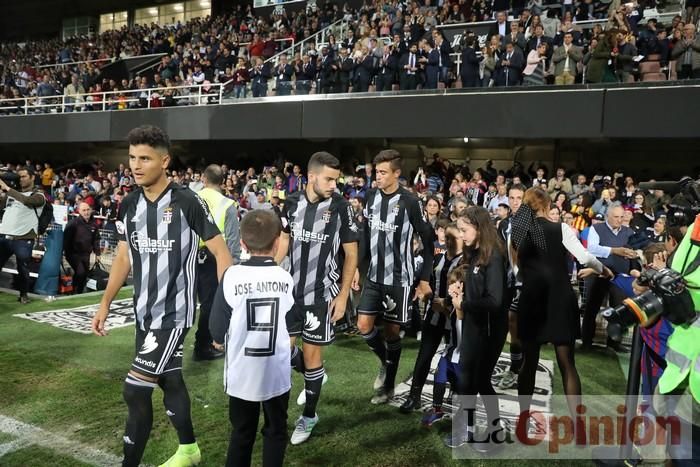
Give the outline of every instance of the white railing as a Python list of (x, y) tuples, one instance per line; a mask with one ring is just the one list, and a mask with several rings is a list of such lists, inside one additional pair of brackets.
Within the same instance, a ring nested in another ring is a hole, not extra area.
[(98, 59), (81, 61), (67, 62), (64, 63), (60, 62), (58, 63), (41, 65), (36, 67), (37, 69), (52, 68), (71, 66), (94, 63), (105, 62), (111, 62), (115, 61), (118, 57), (110, 57), (108, 58)]
[(278, 63), (279, 59), (282, 55), (294, 55), (298, 47), (301, 52), (305, 44), (312, 42), (315, 44), (326, 44), (328, 41), (328, 36), (332, 34), (337, 30), (336, 38), (338, 43), (342, 42), (349, 23), (346, 19), (339, 19), (325, 28), (299, 42), (293, 42), (291, 46), (274, 55), (266, 60), (265, 63), (271, 62), (274, 66)]
[[(21, 97), (0, 100), (0, 112), (8, 111), (26, 115), (30, 113), (69, 113), (75, 111), (94, 111), (123, 110), (131, 108), (145, 108), (160, 107), (152, 105), (155, 98), (162, 102), (166, 99), (165, 91), (187, 90), (186, 94), (172, 96), (173, 100), (180, 105), (203, 105), (221, 102), (227, 83), (212, 83), (207, 85), (190, 85), (114, 91), (72, 94), (68, 95)], [(130, 104), (140, 104), (136, 107)], [(184, 100), (184, 104), (179, 103)]]

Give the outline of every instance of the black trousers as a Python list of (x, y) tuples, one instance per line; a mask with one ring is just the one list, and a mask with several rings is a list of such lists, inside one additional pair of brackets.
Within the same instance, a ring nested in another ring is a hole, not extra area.
[(595, 334), (596, 323), (595, 319), (606, 296), (609, 294), (609, 302), (610, 306), (614, 307), (620, 304), (626, 297), (620, 289), (612, 285), (609, 280), (601, 278), (596, 278), (592, 283), (588, 292), (584, 313), (581, 336), (584, 345), (591, 345)]
[(212, 337), (209, 328), (209, 318), (214, 298), (218, 285), (217, 270), (215, 257), (210, 253), (208, 249), (204, 248), (199, 251), (197, 263), (197, 292), (200, 305), (200, 312), (197, 330), (195, 334), (195, 348), (202, 349), (208, 348), (212, 342)]
[(377, 75), (376, 82), (376, 89), (378, 92), (387, 91), (392, 91), (392, 87), (394, 79), (393, 73), (385, 73), (383, 74), (381, 73)]
[(465, 396), (468, 408), (476, 408), (476, 395), (487, 396), (483, 401), (487, 414), (488, 427), (494, 427), (494, 421), (500, 418), (500, 412), (496, 393), (491, 382), (491, 378), (504, 344), (508, 330), (508, 313), (504, 310), (497, 313), (489, 313), (489, 316), (475, 316), (469, 313), (465, 313), (462, 328), (462, 336), (460, 362), (461, 370), (458, 393)]
[(232, 431), (227, 456), (226, 467), (246, 467), (251, 465), (251, 458), (258, 425), (261, 405), (263, 410), (264, 418), (264, 424), (261, 432), (263, 436), (263, 467), (279, 467), (283, 465), (285, 451), (287, 443), (287, 412), (289, 397), (289, 391), (287, 393), (263, 402), (255, 402), (247, 401), (233, 397), (229, 397), (229, 418), (232, 425)]
[(677, 73), (677, 77), (679, 80), (686, 79), (693, 79), (700, 78), (700, 70), (694, 70), (691, 65), (682, 65), (680, 70)]
[(83, 293), (87, 280), (87, 276), (89, 271), (89, 267), (90, 256), (80, 255), (71, 255), (66, 257), (67, 260), (74, 272), (73, 280), (74, 288), (74, 293), (79, 294)]
[(424, 384), (430, 371), (432, 360), (438, 349), (443, 337), (446, 333), (445, 328), (445, 317), (440, 317), (436, 326), (432, 325), (428, 320), (424, 320), (422, 326), (420, 346), (413, 371), (412, 386), (416, 391), (421, 390)]
[(417, 79), (416, 75), (410, 75), (403, 73), (400, 76), (400, 90), (415, 90), (417, 86)]
[(16, 285), (21, 296), (27, 296), (29, 287), (29, 263), (32, 253), (33, 240), (12, 240), (5, 238), (0, 238), (0, 269), (4, 267), (9, 258), (14, 254), (16, 258), (17, 270), (18, 272)]

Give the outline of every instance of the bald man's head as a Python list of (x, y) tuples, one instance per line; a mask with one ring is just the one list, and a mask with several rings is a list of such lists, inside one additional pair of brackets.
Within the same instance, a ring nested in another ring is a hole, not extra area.
[(92, 216), (92, 209), (90, 205), (88, 203), (84, 202), (80, 202), (78, 205), (78, 212), (81, 218), (82, 217), (85, 221), (89, 221), (91, 214)]
[(607, 212), (607, 221), (611, 228), (616, 229), (621, 227), (624, 215), (624, 209), (620, 204), (614, 205), (609, 208)]

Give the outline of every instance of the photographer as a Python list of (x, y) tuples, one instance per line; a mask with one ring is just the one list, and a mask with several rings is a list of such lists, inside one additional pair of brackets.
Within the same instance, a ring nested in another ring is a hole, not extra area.
[(18, 189), (10, 188), (5, 181), (13, 177), (7, 173), (0, 180), (0, 189), (3, 193), (0, 197), (0, 208), (5, 209), (0, 226), (0, 269), (5, 265), (10, 256), (15, 255), (17, 264), (18, 277), (19, 301), (23, 304), (29, 303), (28, 295), (29, 281), (29, 275), (28, 264), (32, 254), (32, 246), (37, 236), (38, 230), (39, 213), (46, 201), (44, 195), (34, 189), (34, 174), (30, 168), (23, 167), (17, 170)]

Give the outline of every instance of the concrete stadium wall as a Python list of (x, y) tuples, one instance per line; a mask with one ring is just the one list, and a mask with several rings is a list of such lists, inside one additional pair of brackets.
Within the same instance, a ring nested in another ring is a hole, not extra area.
[(221, 105), (101, 112), (0, 117), (0, 143), (48, 142), (122, 142), (130, 129), (141, 124), (156, 124), (166, 129), (174, 141), (213, 140), (275, 140), (357, 138), (515, 138), (523, 139), (614, 138), (695, 138), (699, 134), (695, 115), (700, 98), (700, 85), (670, 87), (638, 87), (614, 89), (564, 89), (477, 91), (455, 90), (407, 95), (377, 95), (277, 97)]

